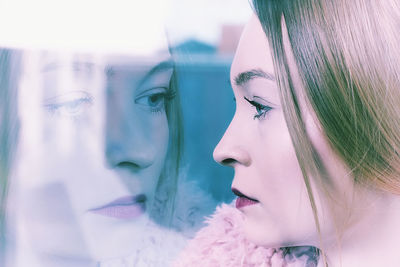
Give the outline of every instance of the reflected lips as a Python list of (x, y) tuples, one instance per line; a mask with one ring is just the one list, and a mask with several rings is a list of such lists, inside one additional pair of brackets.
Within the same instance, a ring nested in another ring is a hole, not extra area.
[(236, 204), (236, 208), (243, 208), (243, 207), (259, 203), (260, 202), (247, 196), (242, 193), (238, 190), (234, 188), (232, 188), (232, 192), (237, 196), (238, 196), (235, 203)]
[(138, 217), (144, 213), (146, 209), (146, 196), (142, 194), (135, 196), (128, 196), (117, 199), (101, 207), (89, 210), (90, 212), (108, 217), (111, 217), (119, 219), (133, 219)]

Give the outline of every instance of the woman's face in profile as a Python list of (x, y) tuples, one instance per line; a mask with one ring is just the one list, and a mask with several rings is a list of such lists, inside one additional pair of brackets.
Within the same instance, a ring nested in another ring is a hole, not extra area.
[[(214, 157), (216, 161), (234, 168), (235, 174), (232, 184), (233, 191), (239, 196), (235, 204), (243, 214), (245, 219), (244, 224), (246, 234), (250, 239), (258, 244), (274, 247), (298, 245), (319, 245), (318, 236), (308, 195), (300, 168), (289, 133), (282, 109), (269, 43), (258, 20), (255, 16), (247, 25), (242, 35), (231, 69), (231, 81), (236, 101), (236, 113), (224, 136), (214, 151)], [(309, 137), (326, 165), (335, 168), (337, 181), (344, 194), (351, 192), (350, 179), (341, 179), (345, 170), (338, 162), (334, 154), (327, 144), (307, 107), (304, 104), (304, 119)], [(323, 204), (314, 184), (314, 193), (318, 210), (324, 212), (320, 217), (324, 237), (331, 236), (334, 230), (331, 224), (331, 215), (327, 207)], [(294, 64), (289, 60), (291, 72), (294, 68)], [(295, 81), (295, 86), (299, 86), (299, 82)]]
[(155, 197), (157, 184), (164, 165), (168, 147), (169, 129), (165, 110), (172, 70), (168, 54), (149, 57), (120, 58), (116, 57), (85, 56), (73, 54), (29, 52), (25, 58), (25, 69), (19, 92), (19, 112), (21, 120), (21, 128), (16, 176), (18, 197), (17, 221), (27, 229), (28, 243), (44, 258), (70, 260), (75, 267), (89, 259), (101, 260), (123, 256), (133, 252), (146, 231), (145, 227), (149, 219), (148, 215)]

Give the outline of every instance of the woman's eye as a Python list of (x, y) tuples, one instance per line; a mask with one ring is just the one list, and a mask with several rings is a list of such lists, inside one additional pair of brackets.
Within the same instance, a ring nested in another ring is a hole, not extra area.
[(135, 103), (149, 108), (151, 112), (160, 112), (164, 111), (165, 107), (165, 103), (168, 95), (167, 90), (168, 89), (162, 88), (157, 88), (148, 91), (143, 95), (140, 96), (135, 99)]
[(256, 113), (253, 118), (254, 119), (263, 119), (268, 112), (273, 109), (273, 108), (267, 105), (264, 105), (255, 101), (251, 100), (247, 99), (249, 98), (244, 97), (244, 99), (252, 105), (256, 109)]
[(65, 116), (76, 116), (81, 114), (86, 109), (92, 105), (93, 99), (88, 93), (80, 91), (72, 92), (49, 99), (45, 101), (44, 106), (50, 113)]
[(164, 104), (165, 96), (166, 95), (162, 93), (159, 93), (151, 95), (148, 98), (148, 102), (149, 106), (154, 107), (161, 106), (159, 105)]

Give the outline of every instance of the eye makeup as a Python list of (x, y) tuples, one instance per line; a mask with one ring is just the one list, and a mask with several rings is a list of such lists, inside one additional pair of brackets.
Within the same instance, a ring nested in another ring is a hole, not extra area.
[(245, 100), (256, 109), (256, 113), (253, 118), (254, 119), (264, 119), (266, 115), (269, 111), (273, 109), (274, 108), (268, 105), (264, 105), (254, 100), (251, 100), (246, 97), (244, 97)]
[(166, 102), (172, 100), (176, 95), (176, 91), (172, 90), (168, 88), (152, 88), (147, 90), (140, 95), (135, 99), (135, 104), (138, 104), (148, 108), (153, 113), (159, 113), (165, 110), (166, 104)]
[(67, 93), (54, 97), (47, 99), (43, 104), (44, 108), (49, 112), (53, 114), (57, 114), (65, 116), (76, 116), (82, 113), (86, 108), (90, 107), (93, 103), (93, 97), (88, 93), (84, 91), (72, 91)]

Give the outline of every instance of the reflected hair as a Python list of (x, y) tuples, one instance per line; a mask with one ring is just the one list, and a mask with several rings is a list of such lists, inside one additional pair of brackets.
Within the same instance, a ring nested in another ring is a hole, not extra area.
[(167, 226), (171, 226), (175, 208), (175, 197), (177, 192), (180, 169), (180, 165), (182, 157), (183, 145), (183, 127), (182, 114), (176, 67), (175, 67), (169, 83), (169, 89), (168, 87), (170, 97), (167, 99), (165, 108), (169, 129), (169, 143), (164, 167), (157, 185), (157, 194), (156, 196), (152, 214), (155, 219), (162, 224)]
[(394, 0), (253, 0), (253, 5), (257, 15), (269, 40), (284, 114), (308, 192), (318, 232), (321, 236), (316, 205), (309, 178), (334, 202), (335, 194), (320, 158), (308, 138), (301, 112), (299, 95), (296, 95), (288, 64), (288, 56), (285, 52), (283, 34), (286, 31), (300, 77), (306, 102), (314, 110), (320, 126), (333, 151), (341, 158), (351, 171), (355, 186), (360, 186), (400, 195), (400, 36), (398, 32), (400, 28), (400, 1)]
[(9, 182), (10, 171), (12, 167), (14, 155), (15, 155), (19, 124), (17, 117), (17, 85), (19, 69), (19, 61), (20, 57), (19, 52), (0, 48), (0, 266), (4, 266), (5, 262), (5, 252), (7, 240), (6, 219), (7, 196), (10, 180)]

